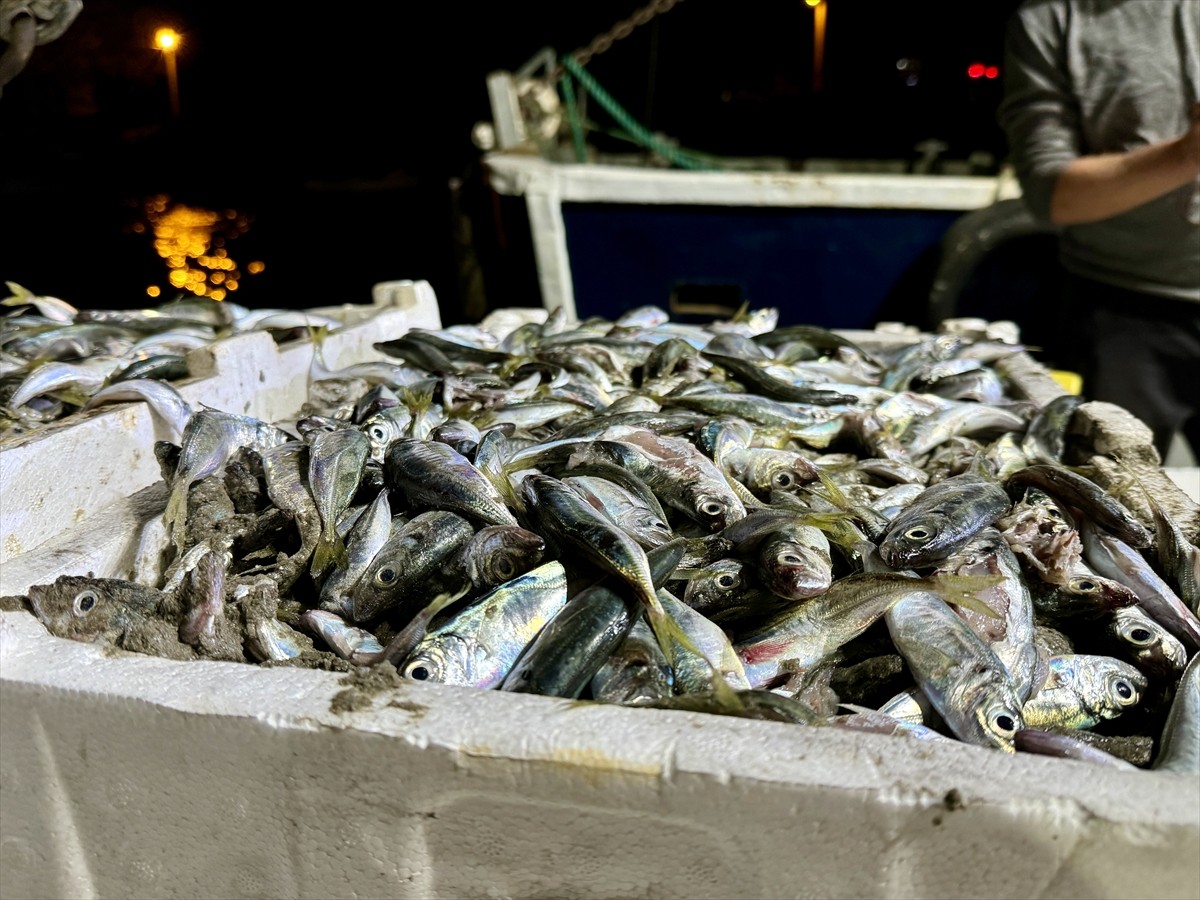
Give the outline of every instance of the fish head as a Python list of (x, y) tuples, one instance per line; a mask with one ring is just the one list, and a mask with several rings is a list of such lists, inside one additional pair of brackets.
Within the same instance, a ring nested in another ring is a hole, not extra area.
[(398, 406), (384, 409), (363, 421), (362, 430), (370, 444), (370, 455), (372, 459), (382, 463), (391, 444), (403, 437), (412, 420), (411, 414), (405, 407)]
[(966, 722), (966, 733), (958, 735), (964, 740), (977, 745), (992, 747), (1008, 752), (1015, 752), (1014, 739), (1017, 731), (1023, 727), (1021, 705), (1007, 676), (989, 667), (980, 667), (974, 677), (968, 679), (960, 701), (968, 705), (971, 713)]
[(406, 546), (399, 546), (389, 552), (378, 555), (350, 590), (352, 617), (355, 622), (366, 622), (375, 618), (393, 604), (403, 575), (410, 560)]
[(765, 543), (759, 559), (760, 571), (764, 584), (776, 595), (791, 600), (799, 600), (815, 596), (828, 590), (832, 583), (832, 560), (827, 549), (806, 546), (797, 542), (784, 540)]
[(743, 561), (732, 559), (722, 559), (714, 562), (709, 569), (697, 577), (689, 580), (683, 598), (687, 605), (705, 614), (728, 607), (734, 598), (740, 594), (746, 585)]
[(1137, 606), (1129, 606), (1115, 611), (1108, 627), (1110, 635), (1118, 641), (1134, 659), (1137, 666), (1153, 674), (1164, 676), (1177, 675), (1183, 671), (1187, 662), (1187, 653), (1182, 643)]
[(1098, 611), (1132, 607), (1138, 603), (1138, 597), (1130, 588), (1118, 582), (1090, 573), (1082, 573), (1071, 576), (1063, 589), (1068, 593), (1089, 599)]
[(946, 517), (938, 513), (931, 513), (919, 520), (907, 524), (904, 528), (890, 530), (879, 545), (880, 555), (886, 564), (894, 569), (920, 568), (945, 557), (945, 550), (951, 543), (956, 530)]
[(412, 680), (472, 686), (475, 667), (472, 663), (476, 656), (472, 649), (472, 643), (460, 636), (452, 633), (442, 633), (427, 638), (413, 650), (400, 669), (401, 676)]
[(50, 632), (56, 636), (88, 642), (104, 638), (115, 639), (124, 632), (130, 613), (129, 608), (116, 597), (105, 580), (74, 576), (60, 576), (53, 584), (30, 586), (28, 598), (34, 613)]
[(718, 532), (727, 526), (744, 518), (746, 514), (743, 504), (731, 493), (727, 495), (718, 491), (701, 489), (694, 494), (692, 507), (693, 515), (696, 520), (713, 532)]
[(478, 588), (490, 588), (508, 581), (527, 572), (536, 566), (544, 554), (546, 543), (540, 535), (518, 526), (498, 525), (486, 527), (477, 532), (464, 551), (467, 574), (473, 584)]
[(669, 524), (651, 510), (638, 509), (632, 511), (620, 524), (624, 525), (644, 546), (657, 547), (667, 543), (674, 538), (674, 534)]
[(1104, 719), (1114, 718), (1139, 704), (1144, 697), (1149, 681), (1136, 667), (1114, 658), (1102, 656), (1076, 656), (1077, 691), (1085, 706)]

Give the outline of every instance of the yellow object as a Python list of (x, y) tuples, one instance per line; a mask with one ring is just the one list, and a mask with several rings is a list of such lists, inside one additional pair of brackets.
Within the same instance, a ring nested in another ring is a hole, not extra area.
[(1049, 374), (1059, 383), (1068, 394), (1075, 395), (1080, 395), (1082, 388), (1082, 378), (1078, 373), (1062, 370), (1050, 370)]

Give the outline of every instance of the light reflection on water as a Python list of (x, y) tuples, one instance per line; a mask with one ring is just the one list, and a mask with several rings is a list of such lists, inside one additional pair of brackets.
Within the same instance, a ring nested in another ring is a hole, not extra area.
[(243, 276), (262, 273), (266, 265), (260, 261), (252, 261), (243, 268), (230, 253), (227, 245), (249, 230), (253, 218), (232, 209), (216, 211), (174, 202), (168, 194), (157, 194), (145, 198), (140, 202), (142, 218), (130, 227), (134, 233), (152, 235), (155, 252), (164, 260), (167, 269), (165, 284), (152, 284), (145, 289), (148, 296), (159, 297), (167, 290), (186, 291), (220, 301), (239, 289)]

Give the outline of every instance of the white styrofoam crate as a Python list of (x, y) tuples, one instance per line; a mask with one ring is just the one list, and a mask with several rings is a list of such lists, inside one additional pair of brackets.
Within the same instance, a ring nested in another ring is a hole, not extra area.
[[(644, 710), (398, 680), (335, 704), (348, 685), (335, 673), (217, 662), (175, 662), (52, 637), (26, 612), (0, 616), (0, 897), (521, 897), (589, 898), (950, 897), (1195, 897), (1200, 895), (1200, 777), (1149, 771), (1110, 770), (1079, 762), (874, 735), (680, 712)], [(58, 539), (60, 552), (104, 541), (103, 531), (134, 533), (139, 523), (161, 513), (164, 493), (152, 486)], [(287, 387), (242, 368), (256, 403), (275, 402), (259, 394)], [(49, 581), (62, 555), (37, 560)]]
[[(110, 405), (72, 416), (12, 440), (0, 450), (0, 594), (22, 593), (27, 586), (17, 576), (25, 571), (20, 561), (52, 553), (54, 539), (162, 480), (153, 448), (155, 440), (177, 439), (144, 402)], [(174, 385), (195, 409), (201, 405), (274, 422), (296, 414), (305, 400), (314, 346), (306, 339), (279, 346), (267, 332), (251, 332), (218, 341), (188, 354), (190, 377)], [(426, 281), (377, 285), (375, 304), (329, 307), (314, 311), (342, 319), (347, 325), (330, 333), (322, 345), (325, 363), (335, 369), (386, 356), (373, 348), (373, 342), (394, 339), (412, 327), (439, 328), (440, 318), (436, 297)]]

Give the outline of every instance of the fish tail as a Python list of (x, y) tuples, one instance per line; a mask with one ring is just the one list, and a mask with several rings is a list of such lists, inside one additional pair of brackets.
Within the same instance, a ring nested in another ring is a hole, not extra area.
[(310, 321), (306, 326), (313, 349), (313, 355), (310, 367), (310, 379), (313, 374), (326, 375), (329, 371), (324, 358), (323, 343), (329, 332), (329, 327), (325, 325), (312, 325)]
[(1003, 575), (956, 575), (940, 573), (932, 577), (937, 592), (949, 603), (975, 612), (996, 620), (1002, 618), (994, 609), (978, 597), (978, 593), (1003, 583)]
[(310, 570), (313, 575), (318, 575), (324, 571), (333, 563), (344, 569), (348, 566), (348, 556), (344, 541), (337, 533), (335, 528), (330, 527), (323, 532), (317, 543), (313, 556)]

